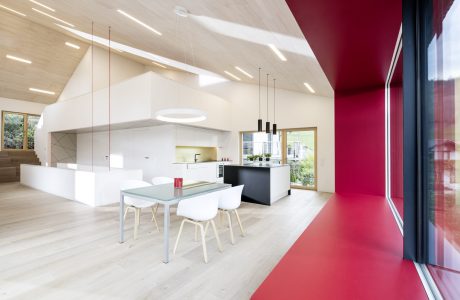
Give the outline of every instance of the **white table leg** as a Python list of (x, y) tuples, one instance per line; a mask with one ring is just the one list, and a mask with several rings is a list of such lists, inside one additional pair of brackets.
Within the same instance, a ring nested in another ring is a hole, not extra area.
[(122, 243), (124, 242), (124, 196), (121, 192), (120, 194), (120, 210), (119, 214), (120, 222), (120, 237), (119, 242)]
[(163, 262), (165, 263), (169, 263), (169, 235), (170, 215), (170, 206), (167, 204), (165, 204), (164, 207), (164, 257)]

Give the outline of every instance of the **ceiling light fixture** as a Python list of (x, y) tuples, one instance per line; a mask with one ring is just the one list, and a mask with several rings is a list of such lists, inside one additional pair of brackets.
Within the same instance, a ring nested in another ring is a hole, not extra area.
[(308, 90), (312, 93), (315, 93), (315, 91), (309, 84), (305, 82), (304, 84)]
[(159, 63), (152, 61), (152, 65), (153, 64), (162, 68), (167, 69), (167, 67)]
[(268, 44), (269, 48), (278, 56), (281, 61), (287, 61), (286, 57), (281, 52), (277, 47), (276, 49), (276, 46), (272, 44)]
[(55, 12), (55, 9), (54, 9), (39, 2), (34, 0), (31, 0), (29, 1), (44, 8), (53, 12)]
[(65, 45), (72, 48), (76, 49), (80, 49), (80, 46), (77, 45), (69, 42), (65, 42)]
[(184, 18), (188, 17), (189, 13), (189, 11), (185, 8), (181, 6), (176, 6), (174, 10), (175, 14), (181, 17), (185, 17)]
[(229, 76), (235, 79), (235, 80), (242, 81), (240, 80), (242, 79), (237, 76), (225, 70), (224, 69), (224, 73), (225, 73)]
[(12, 9), (3, 5), (0, 4), (0, 7), (8, 11), (12, 12), (21, 16), (26, 17), (26, 14), (20, 12)]
[(242, 73), (248, 77), (252, 79), (253, 79), (253, 76), (241, 68), (237, 66), (235, 66), (235, 69)]
[(160, 36), (163, 34), (150, 26), (146, 24), (134, 17), (130, 15), (122, 10), (118, 9), (117, 11), (121, 14), (135, 22), (147, 29), (151, 31)]
[(179, 123), (190, 123), (203, 121), (207, 119), (207, 114), (203, 111), (197, 109), (181, 108), (174, 108), (172, 109), (167, 109), (159, 110), (155, 115), (156, 119), (162, 121), (166, 122)]
[(35, 92), (45, 94), (51, 95), (55, 95), (55, 92), (45, 90), (34, 88), (29, 88), (29, 90)]
[(60, 19), (49, 14), (34, 8), (31, 9), (39, 13), (55, 20), (67, 25), (71, 27), (75, 27), (76, 26), (72, 24), (62, 20), (63, 19)]
[(33, 63), (29, 60), (22, 58), (7, 54), (6, 57), (6, 58), (17, 61), (29, 64)]

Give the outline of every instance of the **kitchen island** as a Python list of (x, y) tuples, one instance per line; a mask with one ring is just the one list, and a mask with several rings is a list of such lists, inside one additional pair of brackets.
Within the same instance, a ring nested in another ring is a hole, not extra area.
[(266, 205), (270, 205), (282, 198), (290, 194), (290, 166), (283, 164), (265, 165), (267, 164), (257, 165), (228, 165), (224, 166), (224, 183), (232, 184), (232, 186), (240, 185), (244, 184), (242, 199), (244, 201)]

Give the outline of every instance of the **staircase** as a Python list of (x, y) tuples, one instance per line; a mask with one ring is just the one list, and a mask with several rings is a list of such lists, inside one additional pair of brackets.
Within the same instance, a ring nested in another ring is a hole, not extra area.
[(40, 161), (33, 150), (19, 151), (4, 150), (0, 152), (0, 183), (7, 182), (14, 182), (20, 180), (20, 164), (27, 164), (40, 165)]

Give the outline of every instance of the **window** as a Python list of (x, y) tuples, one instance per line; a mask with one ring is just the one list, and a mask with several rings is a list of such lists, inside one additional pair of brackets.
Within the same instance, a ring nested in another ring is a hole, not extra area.
[(34, 150), (34, 137), (35, 129), (38, 123), (40, 117), (36, 115), (26, 114), (27, 113), (8, 112), (4, 111), (2, 114), (2, 149), (9, 150)]
[(241, 153), (241, 160), (243, 164), (259, 163), (259, 158), (271, 153), (270, 162), (275, 164), (282, 163), (290, 165), (291, 172), (290, 176), (291, 180), (291, 187), (296, 188), (317, 190), (316, 165), (316, 128), (300, 128), (298, 129), (287, 129), (279, 130), (277, 135), (267, 134), (264, 132), (242, 132), (240, 137)]

